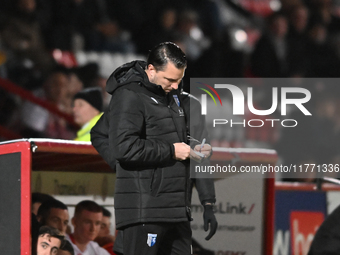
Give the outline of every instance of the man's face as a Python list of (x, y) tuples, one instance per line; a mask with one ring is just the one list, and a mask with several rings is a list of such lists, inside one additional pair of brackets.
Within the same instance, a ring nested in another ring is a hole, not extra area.
[(73, 109), (74, 121), (81, 126), (82, 126), (88, 122), (94, 117), (99, 114), (99, 111), (86, 101), (82, 99), (75, 99)]
[(168, 62), (164, 69), (165, 70), (156, 70), (153, 65), (150, 64), (148, 67), (148, 75), (150, 82), (162, 86), (163, 90), (167, 93), (168, 93), (173, 90), (178, 89), (178, 86), (184, 76), (185, 68), (179, 69), (171, 62)]
[(109, 235), (110, 235), (110, 225), (111, 225), (110, 221), (110, 217), (104, 216), (103, 217), (100, 230), (98, 236), (99, 237), (105, 237)]
[(51, 237), (49, 234), (45, 234), (38, 237), (37, 250), (37, 255), (56, 255), (58, 252), (61, 242), (58, 238), (55, 237)]
[(56, 228), (63, 234), (64, 234), (65, 236), (67, 227), (69, 220), (69, 215), (68, 211), (63, 209), (57, 208), (52, 208), (51, 207), (50, 212), (45, 222), (46, 225)]
[(286, 17), (280, 16), (273, 21), (271, 28), (272, 32), (274, 33), (276, 37), (283, 38), (285, 36), (286, 36), (288, 29), (288, 25)]
[(100, 229), (103, 216), (102, 212), (98, 212), (98, 213), (85, 210), (83, 210), (71, 220), (74, 226), (74, 232), (78, 237), (82, 239), (83, 242), (87, 242), (92, 241), (97, 237)]
[(47, 98), (54, 103), (58, 104), (67, 97), (69, 80), (68, 76), (63, 73), (59, 72), (51, 75), (46, 81), (44, 85), (45, 90), (47, 95)]

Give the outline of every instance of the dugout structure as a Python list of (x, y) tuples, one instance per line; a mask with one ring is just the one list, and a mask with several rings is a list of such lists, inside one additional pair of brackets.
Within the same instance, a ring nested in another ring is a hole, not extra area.
[[(80, 142), (64, 140), (50, 139), (20, 139), (0, 143), (0, 200), (3, 204), (0, 208), (0, 238), (1, 236), (0, 249), (3, 254), (12, 254), (29, 255), (31, 251), (31, 176), (32, 171), (58, 171), (89, 172), (89, 168), (103, 173), (112, 171), (92, 146), (89, 142)], [(275, 198), (274, 179), (264, 179), (263, 186), (263, 198), (260, 205), (262, 211), (263, 226), (260, 246), (263, 253), (267, 255), (272, 254), (273, 241), (274, 235), (274, 200)], [(245, 149), (246, 150), (227, 148), (229, 149), (213, 148), (217, 152), (212, 155), (211, 161), (215, 162), (227, 161), (237, 158), (237, 164), (263, 163), (274, 164), (277, 160), (276, 152), (265, 153), (260, 151)]]

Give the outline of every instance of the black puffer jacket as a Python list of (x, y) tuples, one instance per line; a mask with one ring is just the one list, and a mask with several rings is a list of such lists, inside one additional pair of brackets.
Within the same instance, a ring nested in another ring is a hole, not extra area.
[[(112, 167), (117, 159), (116, 168), (117, 178), (115, 188), (115, 207), (116, 225), (118, 229), (134, 223), (153, 222), (175, 222), (188, 221), (190, 217), (189, 196), (189, 162), (173, 160), (174, 150), (173, 143), (187, 142), (187, 130), (184, 112), (175, 99), (180, 97), (172, 92), (166, 94), (161, 86), (150, 83), (144, 70), (147, 63), (140, 61), (135, 61), (119, 67), (109, 78), (107, 84), (107, 92), (112, 94), (109, 110), (104, 114), (107, 118), (102, 118), (94, 128), (94, 132), (91, 132), (93, 145)], [(109, 143), (96, 139), (97, 136), (92, 133), (104, 133), (109, 126)]]
[(340, 206), (339, 206), (330, 214), (329, 214), (322, 224), (321, 224), (316, 233), (312, 242), (309, 250), (308, 255), (336, 255), (340, 254)]

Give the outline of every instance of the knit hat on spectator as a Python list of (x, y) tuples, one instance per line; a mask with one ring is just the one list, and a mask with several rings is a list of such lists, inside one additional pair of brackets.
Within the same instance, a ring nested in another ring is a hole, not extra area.
[(78, 99), (82, 99), (86, 101), (99, 111), (102, 112), (103, 108), (103, 102), (102, 93), (100, 88), (87, 88), (77, 93), (73, 98), (73, 100)]

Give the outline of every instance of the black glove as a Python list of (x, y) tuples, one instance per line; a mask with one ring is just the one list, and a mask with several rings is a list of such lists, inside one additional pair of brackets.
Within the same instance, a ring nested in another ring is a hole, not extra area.
[(204, 211), (203, 215), (204, 225), (204, 231), (208, 231), (209, 225), (210, 222), (210, 232), (206, 238), (204, 239), (206, 240), (210, 240), (210, 239), (216, 232), (218, 225), (218, 224), (213, 211), (213, 205), (209, 204), (208, 205), (204, 205)]

